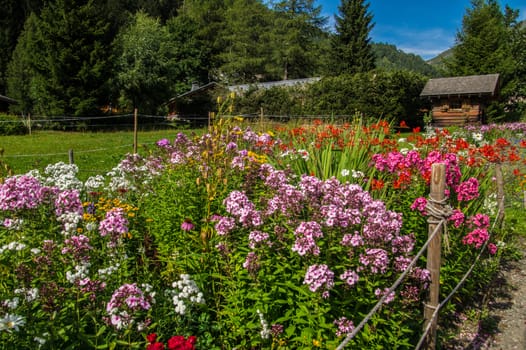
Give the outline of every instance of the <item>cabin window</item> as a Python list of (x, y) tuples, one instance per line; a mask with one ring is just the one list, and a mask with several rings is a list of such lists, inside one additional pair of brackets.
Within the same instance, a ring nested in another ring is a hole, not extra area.
[(449, 107), (451, 109), (461, 109), (462, 107), (462, 102), (459, 100), (452, 100), (451, 102), (450, 100)]

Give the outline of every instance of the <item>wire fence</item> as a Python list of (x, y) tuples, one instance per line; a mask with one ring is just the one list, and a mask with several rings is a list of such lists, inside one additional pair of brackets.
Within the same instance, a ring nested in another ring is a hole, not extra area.
[[(433, 204), (426, 208), (431, 211), (428, 221), (429, 224), (433, 224), (434, 228), (428, 235), (428, 239), (421, 248), (404, 271), (400, 275), (394, 283), (389, 287), (387, 291), (378, 301), (375, 305), (356, 327), (344, 339), (335, 350), (342, 350), (363, 328), (382, 307), (385, 301), (402, 283), (405, 278), (422, 256), (427, 249), (428, 251), (428, 267), (430, 258), (429, 251), (430, 245), (443, 231), (446, 232), (447, 226), (447, 219), (451, 212), (447, 205), (446, 201), (438, 201), (430, 196), (430, 200)], [(435, 335), (439, 312), (442, 310), (463, 285), (471, 274), (481, 257), (487, 246), (490, 239), (488, 238), (485, 243), (481, 246), (478, 255), (461, 279), (448, 295), (437, 305), (424, 304), (426, 309), (433, 308), (433, 313), (426, 320), (422, 334), (414, 350), (419, 350), (423, 347), (429, 350), (436, 349), (436, 342)], [(436, 289), (440, 284), (440, 280), (438, 274), (434, 277), (432, 273), (430, 277), (438, 279), (430, 282), (436, 284)], [(490, 230), (490, 237), (499, 221), (495, 219)], [(496, 214), (496, 218), (501, 217), (501, 211), (502, 207), (500, 205)], [(445, 176), (445, 169), (442, 167), (440, 176)], [(440, 266), (440, 259), (437, 264)], [(502, 183), (497, 185), (502, 187)], [(442, 187), (439, 191), (444, 191)], [(437, 238), (441, 240), (442, 236)], [(433, 164), (433, 166), (440, 164)], [(437, 170), (433, 169), (433, 172)]]

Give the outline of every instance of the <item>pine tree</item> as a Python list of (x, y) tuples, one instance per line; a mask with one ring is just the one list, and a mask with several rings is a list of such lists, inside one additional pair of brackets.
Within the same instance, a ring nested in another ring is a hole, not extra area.
[[(109, 23), (102, 0), (75, 1), (67, 0), (49, 1), (42, 10), (39, 20), (35, 18), (31, 26), (26, 26), (26, 42), (22, 46), (15, 59), (24, 61), (31, 70), (30, 85), (21, 89), (28, 89), (27, 93), (31, 102), (31, 108), (34, 113), (45, 115), (91, 115), (101, 113), (99, 108), (108, 101), (107, 83), (111, 69), (109, 44), (111, 39), (108, 35)], [(13, 68), (10, 80), (17, 79), (17, 74), (22, 74), (22, 70)], [(25, 81), (26, 77), (20, 76)]]
[(265, 77), (262, 79), (273, 79), (268, 75), (267, 66), (271, 59), (269, 54), (270, 42), (268, 33), (271, 29), (271, 13), (269, 9), (258, 0), (234, 0), (232, 5), (228, 9), (226, 13), (226, 26), (223, 37), (225, 45), (224, 49), (220, 56), (222, 64), (219, 69), (228, 83), (247, 83), (257, 81), (259, 77)]
[(320, 48), (319, 43), (323, 36), (324, 29), (327, 19), (321, 16), (321, 6), (314, 6), (314, 0), (283, 0), (273, 5), (276, 15), (271, 35), (272, 49), (272, 57), (274, 66), (281, 74), (282, 79), (289, 79), (311, 77), (318, 72), (318, 68)]
[(375, 57), (369, 35), (374, 25), (372, 22), (373, 16), (368, 12), (369, 4), (362, 0), (342, 0), (339, 9), (339, 15), (335, 15), (335, 33), (332, 38), (331, 43), (331, 63), (328, 69), (331, 75), (351, 74), (361, 72), (367, 72), (375, 68)]

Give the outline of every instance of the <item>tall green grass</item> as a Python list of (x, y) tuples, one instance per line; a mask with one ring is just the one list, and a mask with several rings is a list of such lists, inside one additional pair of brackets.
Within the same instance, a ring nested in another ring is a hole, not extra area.
[[(31, 135), (5, 136), (0, 136), (0, 161), (15, 174), (23, 174), (33, 169), (44, 170), (47, 165), (59, 162), (70, 163), (70, 150), (72, 150), (74, 163), (79, 167), (79, 179), (84, 180), (91, 176), (98, 174), (103, 174), (117, 165), (127, 153), (133, 153), (134, 132), (107, 132), (93, 133), (49, 131), (39, 131)], [(137, 153), (145, 155), (155, 142), (163, 138), (173, 140), (180, 130), (172, 129), (167, 130), (145, 131), (138, 133), (138, 142)], [(193, 132), (186, 129), (185, 133)]]

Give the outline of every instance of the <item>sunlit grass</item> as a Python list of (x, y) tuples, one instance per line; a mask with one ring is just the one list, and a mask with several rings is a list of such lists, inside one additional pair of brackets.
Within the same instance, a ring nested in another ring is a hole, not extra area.
[[(42, 170), (49, 164), (60, 162), (70, 163), (70, 150), (72, 150), (74, 163), (79, 167), (79, 179), (86, 179), (90, 176), (107, 172), (119, 163), (127, 153), (133, 153), (134, 136), (133, 132), (117, 132), (105, 133), (45, 131), (39, 131), (31, 135), (11, 136), (1, 136), (0, 143), (1, 160), (16, 174), (22, 174), (34, 169)], [(139, 132), (137, 138), (138, 144), (137, 150), (139, 154), (147, 154), (148, 150), (158, 139), (167, 138), (173, 140), (180, 130), (172, 129), (149, 131)], [(186, 134), (193, 132), (185, 130)]]

